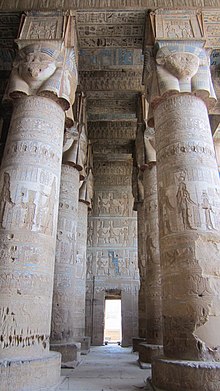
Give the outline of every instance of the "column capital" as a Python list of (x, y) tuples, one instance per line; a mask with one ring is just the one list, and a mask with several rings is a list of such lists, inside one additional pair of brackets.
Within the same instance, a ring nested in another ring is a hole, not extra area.
[(151, 27), (151, 43), (146, 41), (144, 51), (145, 60), (144, 67), (144, 81), (146, 86), (148, 99), (150, 104), (149, 117), (149, 125), (153, 126), (151, 110), (155, 108), (160, 101), (173, 94), (190, 94), (198, 96), (205, 102), (208, 109), (211, 109), (216, 103), (216, 97), (211, 80), (209, 54), (204, 47), (206, 40), (202, 14), (194, 10), (158, 10), (149, 14), (149, 23)]
[(74, 102), (77, 83), (77, 42), (74, 34), (75, 26), (75, 21), (73, 16), (67, 16), (60, 13), (40, 13), (28, 13), (22, 17), (18, 38), (16, 40), (19, 50), (14, 63), (5, 98), (14, 99), (26, 95), (37, 95), (46, 97), (55, 101), (62, 107), (64, 111), (70, 109)]

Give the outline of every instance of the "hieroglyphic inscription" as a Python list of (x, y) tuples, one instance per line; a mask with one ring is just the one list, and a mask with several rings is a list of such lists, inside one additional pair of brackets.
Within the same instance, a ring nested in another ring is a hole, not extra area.
[(219, 49), (220, 43), (219, 27), (220, 21), (220, 13), (218, 8), (214, 11), (208, 10), (204, 10), (203, 12), (205, 28), (207, 37), (206, 43), (206, 47), (213, 49)]
[(113, 100), (107, 100), (109, 99), (101, 100), (98, 99), (94, 100), (88, 100), (88, 105), (87, 107), (88, 111), (92, 113), (93, 115), (102, 113), (103, 114), (108, 114), (112, 112), (115, 114), (122, 113), (127, 113), (125, 114), (132, 113), (136, 113), (136, 100), (133, 99), (133, 96), (132, 99), (117, 100), (117, 98)]
[(142, 79), (142, 72), (134, 71), (91, 71), (80, 71), (79, 74), (79, 83), (81, 88), (86, 91), (89, 90), (114, 90), (118, 91), (121, 90), (138, 91), (143, 90)]
[(88, 128), (89, 138), (92, 139), (130, 139), (134, 140), (136, 136), (136, 121), (132, 122), (128, 122), (124, 121), (123, 122), (117, 121), (117, 123), (111, 122), (88, 122)]
[(143, 36), (145, 16), (143, 12), (119, 12), (115, 11), (109, 12), (95, 12), (91, 13), (87, 12), (78, 12), (77, 17), (78, 29), (80, 46), (83, 48), (98, 47), (128, 47), (141, 48)]

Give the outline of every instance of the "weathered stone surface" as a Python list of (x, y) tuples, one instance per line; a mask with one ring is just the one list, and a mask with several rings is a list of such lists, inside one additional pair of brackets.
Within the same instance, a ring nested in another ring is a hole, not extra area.
[[(172, 96), (155, 109), (156, 142), (158, 155), (158, 172), (160, 219), (161, 255), (163, 275), (164, 345), (166, 355), (178, 358), (215, 360), (218, 356), (218, 349), (214, 352), (212, 347), (219, 345), (218, 336), (212, 333), (212, 342), (208, 337), (209, 330), (219, 323), (218, 312), (219, 299), (216, 295), (216, 285), (218, 281), (213, 273), (217, 266), (216, 252), (219, 245), (218, 229), (219, 225), (218, 216), (218, 205), (216, 201), (218, 194), (219, 179), (206, 107), (200, 99), (190, 96)], [(207, 253), (212, 251), (212, 263), (205, 261)], [(172, 272), (169, 268), (172, 263)]]
[(138, 352), (139, 346), (140, 343), (145, 342), (146, 342), (146, 339), (145, 338), (137, 337), (133, 337), (132, 340), (132, 346), (133, 352)]
[(199, 361), (183, 361), (163, 359), (156, 359), (152, 364), (152, 370), (154, 385), (156, 386), (156, 390), (161, 391), (190, 391), (188, 390), (197, 391), (205, 390), (210, 391), (218, 391), (220, 382), (220, 363), (205, 362)]
[(76, 243), (77, 231), (78, 209), (79, 181), (79, 173), (76, 168), (64, 164), (62, 165), (61, 184), (59, 206), (59, 213), (57, 233), (56, 256), (55, 264), (52, 318), (51, 343), (54, 344), (56, 343), (73, 342), (74, 336), (78, 336), (78, 325), (75, 316), (75, 312), (77, 308), (77, 301), (75, 296), (76, 280)]
[[(171, 8), (182, 7), (182, 0), (123, 0), (123, 5), (121, 0), (73, 0), (56, 0), (40, 0), (20, 0), (19, 3), (15, 0), (11, 0), (9, 4), (7, 0), (1, 0), (1, 9), (6, 11), (11, 10), (16, 10), (21, 11), (32, 8), (34, 9), (49, 10), (56, 10), (62, 7), (62, 9), (66, 10), (73, 9), (109, 9), (111, 10), (115, 8), (121, 10), (121, 8), (126, 9), (136, 9), (140, 8), (147, 9), (156, 8), (160, 7), (164, 8), (168, 7)], [(198, 8), (200, 7), (215, 8), (219, 6), (218, 0), (185, 0), (184, 4), (186, 8), (187, 7)]]
[[(49, 347), (50, 321), (51, 311), (54, 260), (58, 205), (58, 201), (63, 134), (64, 118), (63, 110), (55, 103), (45, 98), (39, 97), (25, 97), (17, 101), (15, 105), (1, 169), (1, 211), (0, 215), (2, 256), (1, 267), (1, 337), (2, 343), (1, 358), (5, 360), (35, 360), (43, 365), (47, 368), (47, 359)], [(38, 383), (46, 386), (48, 380), (47, 376), (39, 378), (33, 377), (33, 387), (37, 387)], [(53, 364), (57, 363), (56, 371), (58, 371), (60, 358), (56, 358)], [(10, 369), (13, 381), (17, 375)], [(35, 361), (30, 363), (34, 373)], [(6, 381), (3, 375), (0, 381)], [(44, 364), (40, 361), (45, 357)], [(23, 369), (19, 368), (21, 375)], [(0, 387), (4, 389), (2, 382)], [(48, 372), (50, 366), (48, 361)], [(8, 386), (8, 390), (13, 390)]]
[(162, 345), (163, 332), (162, 331), (162, 313), (161, 290), (161, 280), (160, 261), (159, 238), (158, 215), (157, 188), (157, 176), (156, 165), (152, 164), (151, 166), (146, 167), (143, 173), (144, 197), (145, 219), (145, 258), (146, 277), (145, 281), (146, 323), (146, 338), (148, 344), (158, 345)]
[(143, 363), (151, 363), (157, 358), (161, 356), (163, 356), (163, 345), (157, 345), (149, 344), (146, 342), (142, 342), (138, 345), (139, 360)]
[(62, 367), (74, 368), (78, 365), (80, 361), (81, 347), (81, 343), (77, 342), (74, 342), (70, 343), (66, 343), (62, 344), (62, 343), (51, 344), (50, 347), (51, 350), (60, 353), (62, 358)]
[(35, 360), (29, 359), (4, 361), (0, 361), (0, 373), (1, 379), (0, 383), (1, 385), (1, 389), (5, 391), (40, 391), (38, 390), (47, 391), (55, 391), (57, 388), (57, 386), (60, 382), (60, 373), (61, 357), (60, 353), (54, 352), (48, 352), (44, 357), (33, 359)]
[[(132, 167), (131, 160), (127, 162), (108, 161), (104, 160), (94, 162), (94, 209), (89, 218), (88, 225), (87, 282), (87, 315), (87, 328), (86, 335), (92, 329), (92, 344), (103, 344), (104, 320), (104, 312), (105, 296), (116, 293), (122, 301), (122, 344), (126, 346), (131, 345), (131, 340), (133, 336), (139, 334), (137, 329), (138, 323), (137, 319), (138, 301), (139, 275), (137, 266), (136, 247), (136, 220), (133, 211), (132, 213), (133, 201), (131, 191), (131, 171)], [(93, 304), (93, 311), (89, 310)]]

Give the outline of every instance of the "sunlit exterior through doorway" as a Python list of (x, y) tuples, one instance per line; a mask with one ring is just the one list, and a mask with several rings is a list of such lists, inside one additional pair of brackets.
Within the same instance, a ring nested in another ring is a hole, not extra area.
[(104, 336), (104, 340), (105, 344), (110, 343), (120, 343), (121, 341), (121, 300), (119, 299), (106, 299), (105, 302), (105, 323)]

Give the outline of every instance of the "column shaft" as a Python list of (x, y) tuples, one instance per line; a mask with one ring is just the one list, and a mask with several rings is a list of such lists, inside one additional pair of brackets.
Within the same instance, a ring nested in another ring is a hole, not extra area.
[[(37, 379), (30, 359), (41, 359), (49, 355), (49, 342), (53, 281), (56, 234), (61, 160), (63, 138), (64, 112), (56, 103), (46, 98), (29, 96), (16, 101), (12, 117), (0, 173), (1, 180), (0, 225), (1, 240), (0, 286), (1, 294), (0, 298), (1, 318), (0, 328), (1, 342), (0, 356), (2, 360), (20, 359), (19, 364), (12, 372), (10, 369), (10, 380), (7, 372), (7, 367), (3, 368), (0, 384), (2, 389), (23, 389), (21, 384), (35, 388), (35, 379), (37, 384), (49, 381), (46, 377), (41, 380)], [(28, 371), (27, 367), (32, 376), (31, 380), (22, 375), (22, 371)], [(59, 373), (53, 375), (56, 382)], [(26, 359), (30, 360), (28, 364), (24, 364)], [(17, 383), (13, 383), (18, 375)], [(50, 379), (48, 386), (52, 383)]]
[(137, 222), (138, 244), (138, 264), (140, 276), (140, 286), (138, 302), (139, 302), (138, 310), (139, 314), (139, 338), (146, 338), (146, 306), (145, 283), (146, 276), (145, 255), (145, 222), (144, 203), (140, 201), (137, 205)]
[[(74, 167), (63, 163), (62, 168), (59, 207), (57, 238), (55, 268), (52, 316), (51, 345), (51, 349), (62, 352), (62, 361), (72, 361), (70, 352), (67, 353), (67, 349), (71, 350), (71, 347), (67, 347), (67, 343), (74, 343), (74, 338), (78, 332), (78, 328), (75, 313), (78, 303), (75, 295), (76, 283), (76, 245), (77, 231), (78, 209), (79, 183), (79, 171)], [(73, 346), (74, 352), (77, 348)]]
[(79, 202), (78, 207), (78, 212), (77, 235), (77, 245), (76, 268), (76, 282), (75, 297), (77, 304), (75, 312), (76, 331), (75, 335), (79, 337), (85, 337), (85, 306), (86, 284), (86, 259), (87, 237), (87, 231), (88, 209), (88, 205), (83, 202)]
[[(157, 105), (154, 112), (156, 139), (160, 220), (160, 242), (162, 275), (164, 334), (164, 349), (167, 359), (157, 361), (153, 367), (153, 382), (159, 388), (169, 390), (198, 390), (216, 391), (220, 389), (220, 364), (209, 361), (220, 361), (220, 340), (219, 333), (220, 317), (219, 313), (220, 303), (220, 283), (219, 260), (220, 243), (219, 226), (219, 179), (208, 115), (205, 103), (198, 97), (184, 94), (169, 97)], [(180, 385), (180, 375), (182, 380)]]
[(144, 198), (144, 211), (145, 233), (145, 260), (146, 270), (145, 291), (146, 313), (146, 336), (147, 344), (144, 344), (142, 349), (144, 353), (142, 360), (146, 362), (151, 362), (152, 358), (163, 353), (162, 344), (162, 338), (163, 334), (162, 329), (162, 312), (161, 289), (160, 253), (159, 246), (158, 208), (157, 193), (157, 174), (156, 165), (153, 164), (146, 167), (143, 174)]

